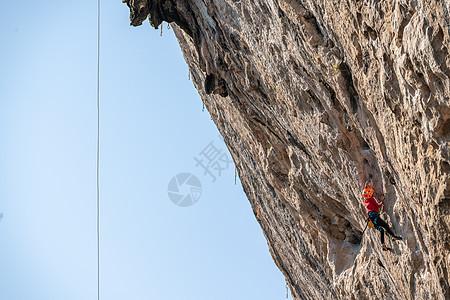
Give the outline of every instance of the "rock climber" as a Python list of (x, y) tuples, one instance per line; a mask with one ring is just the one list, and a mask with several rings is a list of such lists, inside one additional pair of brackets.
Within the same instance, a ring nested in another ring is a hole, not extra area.
[(383, 200), (379, 201), (373, 197), (374, 193), (372, 180), (366, 180), (365, 186), (363, 191), (364, 203), (366, 207), (369, 219), (373, 222), (374, 228), (380, 231), (382, 248), (385, 252), (389, 248), (385, 245), (384, 234), (385, 229), (389, 235), (391, 235), (393, 240), (402, 240), (401, 236), (396, 236), (389, 227), (389, 226), (385, 221), (381, 219), (379, 212), (379, 208), (383, 207)]

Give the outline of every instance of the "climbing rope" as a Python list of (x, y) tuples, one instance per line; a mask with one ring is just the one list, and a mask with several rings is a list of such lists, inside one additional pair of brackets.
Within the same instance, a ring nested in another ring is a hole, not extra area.
[(237, 169), (235, 165), (235, 184), (236, 186), (237, 173)]
[(97, 142), (96, 165), (96, 209), (97, 243), (97, 300), (101, 299), (100, 298), (100, 209), (99, 176), (100, 136), (100, 10), (101, 4), (100, 0), (97, 0), (97, 8), (98, 12), (97, 17), (97, 91), (96, 95), (97, 101)]
[(258, 203), (257, 212), (257, 220), (260, 221), (260, 207)]
[(366, 225), (361, 235), (361, 240), (363, 236), (365, 231), (368, 227), (369, 221), (369, 219), (366, 219), (366, 223), (365, 221)]
[(161, 29), (160, 36), (164, 35), (163, 34), (163, 25), (161, 22)]

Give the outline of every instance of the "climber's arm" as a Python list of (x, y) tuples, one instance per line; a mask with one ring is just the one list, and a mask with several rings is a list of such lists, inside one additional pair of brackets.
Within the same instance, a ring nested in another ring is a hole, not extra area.
[(373, 199), (374, 199), (377, 205), (377, 206), (381, 208), (383, 206), (384, 202), (381, 198), (381, 200), (379, 200), (374, 197)]

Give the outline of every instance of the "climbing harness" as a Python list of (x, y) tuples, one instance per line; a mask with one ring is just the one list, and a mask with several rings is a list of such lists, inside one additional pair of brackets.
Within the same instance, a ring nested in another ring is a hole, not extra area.
[[(367, 219), (366, 220), (366, 225), (363, 231), (361, 236), (362, 236), (367, 228), (372, 228), (376, 229), (380, 231), (383, 229), (377, 225), (377, 218), (381, 218), (381, 214), (384, 213), (380, 207), (381, 213), (369, 212), (369, 215)], [(373, 221), (372, 219), (373, 217)]]
[[(380, 207), (381, 213), (369, 212), (369, 220), (373, 225), (372, 227), (368, 226), (370, 227), (368, 228), (373, 228), (381, 232), (384, 229), (378, 225), (378, 219), (379, 217), (382, 221), (383, 220), (380, 215), (384, 213)], [(373, 222), (372, 220), (373, 218)]]

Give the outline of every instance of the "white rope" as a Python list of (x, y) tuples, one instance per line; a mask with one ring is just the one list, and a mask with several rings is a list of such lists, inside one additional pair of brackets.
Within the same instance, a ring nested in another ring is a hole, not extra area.
[(96, 213), (97, 229), (97, 300), (101, 299), (100, 298), (100, 221), (100, 212), (99, 181), (99, 171), (100, 137), (100, 75), (100, 0), (98, 0), (97, 5), (98, 14), (97, 17), (97, 145), (96, 168), (96, 189), (97, 209)]

